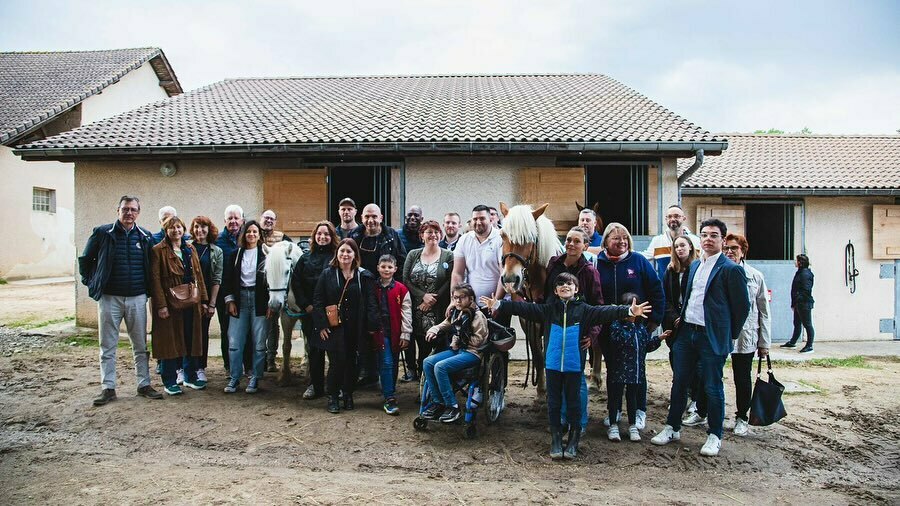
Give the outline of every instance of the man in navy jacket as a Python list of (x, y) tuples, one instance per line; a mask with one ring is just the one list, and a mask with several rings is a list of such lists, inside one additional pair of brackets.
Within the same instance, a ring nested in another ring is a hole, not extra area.
[(676, 326), (672, 361), (674, 374), (667, 425), (650, 441), (660, 446), (680, 439), (681, 416), (686, 406), (688, 387), (699, 362), (702, 371), (704, 388), (708, 399), (708, 436), (700, 455), (713, 456), (718, 454), (721, 444), (724, 415), (724, 392), (722, 372), (727, 357), (731, 352), (750, 310), (746, 276), (742, 267), (729, 260), (721, 253), (728, 227), (718, 219), (708, 219), (701, 224), (700, 236), (702, 257), (691, 265), (684, 305)]

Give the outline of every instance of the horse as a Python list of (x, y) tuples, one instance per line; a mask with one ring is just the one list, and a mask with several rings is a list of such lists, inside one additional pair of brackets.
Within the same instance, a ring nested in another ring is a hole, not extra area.
[(290, 361), (290, 355), (292, 347), (292, 334), (294, 327), (300, 316), (301, 310), (297, 307), (295, 297), (291, 290), (291, 278), (294, 268), (303, 252), (300, 246), (286, 241), (276, 242), (272, 247), (263, 245), (263, 250), (266, 255), (265, 265), (267, 282), (269, 289), (269, 296), (268, 309), (274, 314), (280, 314), (280, 320), (283, 333), (283, 365), (277, 379), (278, 383), (283, 386), (289, 384), (292, 380)]
[[(502, 233), (501, 281), (507, 292), (514, 298), (521, 298), (531, 302), (543, 299), (549, 260), (553, 257), (562, 253), (563, 249), (551, 220), (543, 215), (550, 203), (546, 203), (534, 210), (528, 205), (517, 205), (509, 208), (504, 202), (500, 202), (500, 210), (504, 217)], [(534, 359), (534, 373), (531, 383), (536, 384), (539, 397), (545, 393), (543, 336), (542, 325), (519, 318), (525, 334), (527, 344)]]

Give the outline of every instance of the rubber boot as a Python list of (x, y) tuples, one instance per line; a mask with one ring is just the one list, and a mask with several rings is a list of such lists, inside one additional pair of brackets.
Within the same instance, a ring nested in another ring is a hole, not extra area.
[(570, 459), (574, 459), (577, 455), (578, 446), (580, 441), (581, 432), (580, 427), (575, 427), (570, 430), (568, 436), (568, 443), (564, 455), (565, 458)]
[(562, 429), (557, 429), (551, 428), (551, 444), (550, 455), (551, 459), (557, 460), (563, 458), (562, 437)]
[(329, 395), (327, 409), (329, 413), (336, 414), (340, 412), (340, 407), (338, 397), (335, 395)]
[(354, 408), (353, 394), (351, 393), (345, 393), (343, 399), (343, 409), (346, 410), (353, 410)]

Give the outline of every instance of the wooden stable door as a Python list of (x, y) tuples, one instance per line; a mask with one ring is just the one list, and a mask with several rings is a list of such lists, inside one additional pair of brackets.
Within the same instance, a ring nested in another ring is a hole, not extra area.
[(574, 226), (578, 223), (578, 212), (575, 202), (583, 202), (585, 197), (584, 167), (548, 167), (546, 168), (522, 168), (520, 175), (520, 187), (519, 192), (521, 203), (527, 203), (533, 207), (537, 207), (546, 203), (551, 204), (544, 214), (554, 222), (554, 227), (560, 235), (564, 235)]
[(296, 241), (307, 237), (311, 234), (316, 223), (327, 218), (328, 214), (327, 207), (328, 194), (327, 185), (327, 168), (311, 168), (309, 169), (280, 169), (266, 170), (264, 178), (264, 209), (271, 209), (276, 212), (278, 219), (278, 227)]

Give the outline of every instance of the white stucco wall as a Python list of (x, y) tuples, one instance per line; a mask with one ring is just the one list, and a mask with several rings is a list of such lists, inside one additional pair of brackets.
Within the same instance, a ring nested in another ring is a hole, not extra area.
[(149, 63), (145, 63), (140, 67), (126, 74), (120, 81), (109, 86), (100, 93), (92, 96), (82, 102), (82, 125), (84, 125), (128, 111), (149, 103), (166, 99), (168, 95), (163, 88), (159, 86), (159, 79)]

